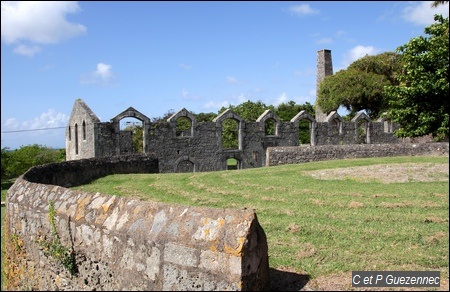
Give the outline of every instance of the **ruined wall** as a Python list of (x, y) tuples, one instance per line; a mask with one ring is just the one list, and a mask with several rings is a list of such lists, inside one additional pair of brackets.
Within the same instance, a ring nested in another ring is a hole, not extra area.
[[(43, 165), (38, 168), (32, 168), (15, 182), (8, 191), (6, 205), (6, 270), (8, 290), (88, 290), (97, 291), (104, 290), (141, 291), (196, 290), (211, 291), (215, 290), (254, 291), (267, 290), (269, 286), (267, 239), (253, 210), (218, 209), (164, 204), (102, 194), (72, 190), (56, 184), (74, 184), (85, 183), (91, 179), (113, 173), (128, 172), (155, 172), (157, 165), (154, 160), (141, 161), (143, 157), (122, 157), (114, 159), (89, 159)], [(59, 250), (68, 249), (67, 257), (61, 257), (57, 250), (51, 248), (49, 242), (59, 246)], [(81, 177), (73, 177), (78, 172)]]
[(95, 146), (97, 138), (95, 134), (96, 132), (96, 124), (100, 122), (98, 118), (82, 100), (77, 99), (71, 113), (68, 126), (66, 129), (66, 160), (89, 158), (98, 156), (95, 150)]
[(449, 143), (444, 142), (440, 143), (423, 143), (413, 144), (409, 143), (387, 144), (366, 144), (314, 146), (282, 147), (267, 148), (267, 161), (266, 166), (271, 166), (287, 164), (294, 164), (315, 161), (355, 158), (382, 157), (401, 156), (434, 155), (438, 156), (443, 155), (449, 155)]
[[(265, 112), (255, 121), (246, 121), (230, 109), (217, 116), (212, 122), (197, 122), (195, 116), (185, 109), (180, 110), (165, 121), (153, 122), (133, 108), (129, 108), (106, 123), (95, 122), (94, 146), (95, 152), (89, 151), (73, 156), (74, 140), (66, 150), (68, 160), (72, 160), (89, 157), (112, 157), (131, 153), (131, 134), (119, 130), (119, 122), (122, 117), (138, 117), (143, 123), (144, 154), (155, 154), (159, 162), (159, 171), (164, 173), (177, 172), (212, 171), (227, 170), (227, 159), (232, 158), (237, 159), (237, 169), (261, 167), (266, 165), (266, 150), (270, 147), (299, 146), (299, 122), (306, 120), (309, 124), (310, 145), (329, 145), (402, 143), (401, 139), (396, 138), (393, 133), (397, 127), (385, 121), (372, 122), (363, 112), (359, 114), (351, 121), (344, 121), (337, 112), (331, 112), (324, 122), (318, 122), (306, 112), (302, 111), (289, 121), (281, 121), (270, 109)], [(238, 126), (238, 144), (236, 148), (227, 149), (222, 146), (222, 131), (223, 123), (227, 120), (234, 120)], [(187, 118), (191, 126), (180, 135), (177, 129), (177, 122), (178, 118)], [(267, 136), (265, 129), (267, 121), (271, 121), (276, 131)], [(81, 100), (77, 100), (74, 107), (84, 104), (83, 108), (88, 108)], [(73, 110), (72, 113), (76, 115), (80, 110)], [(70, 120), (77, 121), (81, 118), (74, 118)], [(81, 152), (86, 148), (79, 147)]]

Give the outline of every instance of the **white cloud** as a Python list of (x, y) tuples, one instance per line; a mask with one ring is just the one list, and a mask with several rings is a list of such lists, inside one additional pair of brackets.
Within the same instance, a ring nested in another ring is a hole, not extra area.
[(229, 105), (228, 101), (217, 102), (215, 101), (211, 101), (205, 104), (204, 104), (203, 108), (209, 110), (213, 109), (218, 110), (222, 108), (223, 107), (228, 107)]
[(81, 84), (97, 84), (108, 85), (110, 82), (114, 77), (114, 75), (112, 71), (112, 66), (108, 64), (102, 63), (98, 63), (95, 71), (92, 72), (88, 74), (81, 76), (80, 81)]
[(416, 25), (423, 25), (427, 26), (434, 23), (434, 14), (442, 14), (444, 18), (449, 16), (449, 6), (448, 2), (443, 5), (440, 5), (434, 8), (431, 7), (431, 3), (434, 1), (411, 1), (402, 11), (402, 17), (405, 21), (410, 22)]
[(1, 123), (2, 131), (18, 131), (38, 129), (42, 129), (58, 127), (65, 127), (67, 124), (69, 119), (67, 115), (56, 111), (55, 109), (50, 109), (46, 112), (43, 112), (41, 115), (30, 120), (20, 122), (15, 118), (2, 119)]
[(274, 106), (278, 106), (280, 104), (288, 101), (287, 94), (284, 92), (282, 93), (277, 97), (273, 103)]
[(41, 47), (37, 46), (38, 45), (29, 46), (21, 44), (20, 43), (13, 51), (14, 53), (31, 57), (35, 55), (37, 53), (41, 51)]
[(298, 104), (305, 104), (306, 102), (313, 103), (310, 101), (315, 99), (315, 94), (316, 94), (315, 90), (312, 90), (309, 92), (309, 96), (303, 97), (289, 97), (287, 93), (286, 92), (282, 92), (274, 101), (269, 104), (271, 104), (275, 106), (277, 106), (283, 103), (286, 103), (292, 100), (293, 101)]
[[(366, 46), (358, 45), (352, 49), (344, 55), (342, 64), (343, 68), (340, 68), (343, 69), (347, 68), (350, 64), (359, 59), (367, 55), (374, 55), (378, 54), (382, 52), (381, 50), (371, 46)], [(340, 69), (338, 70), (333, 70), (336, 71), (336, 72), (340, 70)]]
[(182, 89), (181, 94), (182, 96), (186, 98), (188, 96), (188, 92), (184, 89)]
[(290, 6), (288, 10), (293, 14), (301, 16), (306, 15), (318, 14), (319, 12), (318, 10), (311, 8), (309, 4), (302, 4), (298, 5)]
[(316, 41), (316, 44), (320, 45), (323, 44), (329, 44), (333, 42), (331, 38), (324, 37), (326, 38), (318, 39), (320, 40)]
[(15, 118), (2, 119), (1, 124), (2, 132), (7, 132), (1, 134), (2, 138), (2, 148), (7, 147), (11, 149), (16, 149), (23, 145), (28, 145), (37, 144), (55, 147), (59, 148), (64, 147), (65, 139), (64, 137), (65, 133), (65, 128), (70, 118), (66, 114), (58, 112), (54, 109), (50, 109), (44, 112), (39, 116), (32, 119), (20, 122)]
[(29, 41), (34, 43), (47, 44), (54, 44), (64, 39), (80, 35), (86, 32), (86, 27), (80, 24), (72, 23), (68, 22), (65, 18), (66, 14), (75, 13), (80, 10), (77, 1), (1, 1), (1, 38), (7, 44), (12, 44), (21, 41)]
[[(67, 14), (75, 13), (80, 10), (77, 1), (1, 1), (1, 41), (8, 45), (16, 45), (14, 52), (15, 53), (31, 57), (38, 52), (41, 51), (41, 47), (31, 44), (56, 44), (63, 40), (83, 34), (87, 31), (86, 27), (80, 24), (68, 22), (65, 18)], [(30, 43), (26, 45), (23, 43)]]
[(113, 75), (111, 69), (111, 65), (106, 64), (102, 63), (98, 63), (97, 65), (97, 69), (94, 73), (95, 75), (100, 77), (101, 79), (106, 80), (112, 77)]

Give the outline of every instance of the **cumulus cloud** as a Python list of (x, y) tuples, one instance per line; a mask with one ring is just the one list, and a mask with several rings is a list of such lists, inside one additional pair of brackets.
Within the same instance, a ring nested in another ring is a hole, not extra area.
[(88, 74), (83, 75), (80, 80), (81, 84), (95, 84), (108, 85), (114, 77), (114, 75), (112, 71), (112, 66), (108, 64), (102, 63), (98, 63), (95, 71), (92, 72)]
[(411, 1), (402, 11), (401, 15), (403, 20), (410, 22), (416, 25), (423, 25), (427, 26), (434, 23), (434, 14), (442, 14), (444, 18), (449, 16), (449, 6), (448, 2), (443, 5), (438, 6), (433, 8), (431, 6), (432, 1)]
[(106, 80), (112, 77), (113, 75), (111, 69), (111, 65), (106, 64), (102, 63), (99, 63), (98, 62), (96, 71), (93, 73), (97, 76), (104, 80)]
[(13, 51), (14, 53), (31, 57), (35, 55), (37, 53), (41, 51), (41, 47), (36, 45), (30, 46), (28, 46), (21, 44), (17, 46), (16, 47)]
[[(358, 45), (345, 54), (343, 60), (343, 64), (342, 62), (343, 69), (347, 68), (350, 64), (359, 59), (367, 55), (376, 55), (382, 53), (382, 50), (376, 48), (372, 46), (366, 46)], [(335, 71), (339, 71), (340, 69), (339, 70), (335, 70)]]
[(276, 98), (270, 104), (277, 106), (283, 103), (286, 103), (290, 101), (293, 101), (298, 104), (304, 104), (307, 102), (311, 103), (311, 102), (315, 97), (315, 90), (312, 90), (308, 93), (310, 94), (309, 96), (301, 97), (289, 97), (287, 93), (285, 92), (283, 92)]
[(23, 145), (39, 144), (41, 145), (52, 146), (58, 148), (64, 147), (64, 143), (65, 128), (70, 118), (66, 114), (58, 112), (54, 109), (49, 109), (37, 117), (24, 121), (19, 121), (15, 118), (1, 119), (2, 137), (2, 149), (4, 144), (7, 148), (16, 149)]
[(32, 119), (20, 122), (16, 118), (12, 118), (2, 119), (1, 123), (2, 131), (24, 131), (41, 129), (45, 129), (59, 127), (64, 127), (67, 125), (69, 118), (66, 114), (58, 112), (54, 109), (50, 109), (46, 112), (44, 112), (39, 116)]
[(288, 10), (293, 14), (300, 16), (318, 14), (319, 12), (319, 11), (315, 9), (311, 8), (312, 7), (308, 4), (302, 4), (298, 5), (290, 6)]
[(1, 41), (8, 45), (16, 45), (15, 53), (31, 56), (40, 50), (35, 44), (56, 44), (66, 39), (84, 34), (87, 30), (85, 26), (76, 23), (72, 23), (66, 20), (66, 15), (75, 13), (81, 10), (76, 1), (1, 1)]

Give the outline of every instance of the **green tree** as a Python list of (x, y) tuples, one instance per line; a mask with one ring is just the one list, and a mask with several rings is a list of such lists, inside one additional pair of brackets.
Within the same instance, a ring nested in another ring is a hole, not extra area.
[(123, 131), (131, 131), (132, 133), (132, 137), (133, 151), (138, 153), (143, 152), (143, 129), (142, 124), (133, 124), (126, 126)]
[[(230, 109), (242, 118), (247, 121), (256, 121), (259, 117), (265, 110), (269, 109), (273, 110), (273, 106), (266, 106), (263, 102), (259, 101), (255, 102), (249, 100), (237, 106), (232, 105), (227, 108), (223, 107), (219, 110), (219, 114), (223, 112), (228, 109)], [(227, 119), (223, 122), (222, 139), (222, 148), (238, 148), (238, 135), (237, 122)]]
[(406, 44), (397, 48), (402, 55), (404, 63), (403, 73), (399, 77), (399, 85), (386, 87), (386, 94), (390, 97), (389, 102), (390, 109), (387, 116), (392, 122), (398, 123), (400, 127), (394, 134), (399, 137), (418, 137), (431, 134), (438, 141), (448, 138), (449, 130), (449, 81), (448, 77), (449, 63), (449, 38), (448, 34), (449, 18), (444, 18), (440, 15), (435, 15), (435, 23), (425, 28), (425, 32), (429, 37), (421, 36), (412, 39)]
[(431, 7), (434, 8), (449, 2), (450, 1), (434, 1), (431, 3)]
[[(314, 106), (307, 102), (303, 105), (297, 104), (293, 101), (288, 101), (290, 102), (280, 104), (275, 108), (274, 113), (283, 121), (288, 122), (300, 112), (304, 110), (310, 114), (311, 116), (315, 116)], [(309, 144), (311, 139), (310, 140), (310, 135), (309, 122), (305, 121), (300, 121), (299, 126), (299, 144)]]
[(2, 180), (7, 179), (11, 177), (8, 172), (7, 168), (9, 164), (10, 158), (10, 151), (9, 147), (5, 147), (1, 149), (1, 178)]
[(199, 122), (209, 122), (213, 121), (213, 119), (218, 115), (215, 113), (209, 112), (211, 113), (205, 113), (193, 114), (196, 118), (198, 123)]
[(310, 114), (311, 116), (315, 116), (314, 106), (307, 102), (305, 104), (301, 105), (302, 104), (297, 104), (293, 101), (289, 101), (289, 102), (280, 104), (275, 108), (274, 113), (283, 121), (289, 121), (294, 117), (300, 112), (304, 110)]
[(65, 161), (65, 149), (54, 149), (42, 145), (34, 144), (32, 145), (22, 146), (18, 149), (8, 152), (7, 156), (8, 156), (7, 162), (5, 166), (3, 164), (3, 148), (2, 151), (2, 174), (4, 170), (8, 177), (6, 178), (14, 178), (19, 176), (26, 172), (30, 168), (34, 166), (54, 162), (60, 162)]
[(402, 66), (402, 60), (400, 55), (390, 52), (386, 52), (381, 54), (373, 56), (366, 56), (354, 62), (345, 70), (340, 70), (335, 75), (326, 76), (319, 86), (318, 96), (316, 101), (320, 108), (325, 112), (330, 112), (337, 109), (342, 106), (349, 111), (351, 116), (364, 109), (371, 119), (377, 119), (388, 107), (388, 101), (385, 95), (384, 87), (398, 84), (398, 76), (400, 75)]

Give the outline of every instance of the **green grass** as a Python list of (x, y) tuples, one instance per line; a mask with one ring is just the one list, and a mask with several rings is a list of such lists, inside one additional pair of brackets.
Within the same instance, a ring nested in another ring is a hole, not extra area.
[[(367, 173), (358, 173), (339, 178), (319, 179), (311, 175), (312, 171), (320, 173), (327, 170), (380, 165), (391, 166), (401, 164), (405, 166), (404, 173), (410, 173), (408, 167), (413, 163), (425, 166), (448, 164), (450, 158), (419, 156), (336, 160), (250, 169), (195, 173), (110, 175), (74, 189), (176, 204), (225, 208), (253, 208), (268, 239), (270, 268), (308, 274), (312, 278), (323, 277), (359, 270), (417, 271), (426, 270), (440, 270), (442, 282), (448, 280), (449, 252), (449, 175), (438, 172), (431, 174), (433, 181), (417, 181), (411, 178), (406, 182), (384, 183), (380, 180), (367, 177)], [(387, 177), (399, 173), (386, 173)]]
[(386, 158), (351, 159), (316, 162), (240, 170), (198, 173), (110, 175), (74, 189), (140, 198), (174, 204), (228, 208), (250, 208), (255, 210), (259, 221), (267, 236), (271, 268), (288, 270), (309, 274), (312, 278), (357, 270), (440, 270), (442, 277), (448, 279), (449, 218), (449, 185), (448, 174), (438, 173), (432, 175), (436, 181), (425, 182), (412, 179), (403, 183), (384, 183), (376, 179), (364, 180), (365, 174), (325, 180), (312, 177), (308, 172), (313, 171), (360, 166), (402, 164), (407, 167), (411, 163), (431, 165), (448, 163), (448, 157), (390, 157)]

